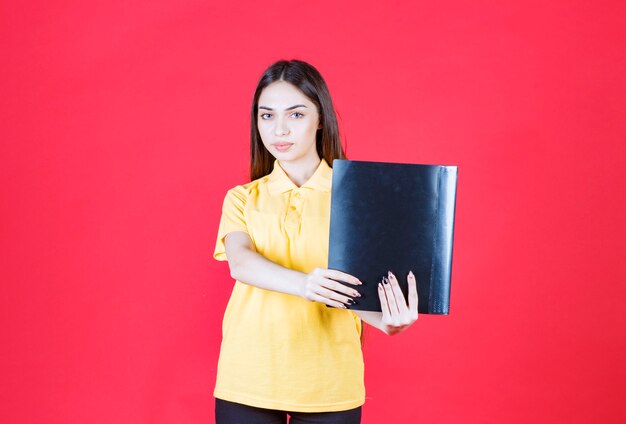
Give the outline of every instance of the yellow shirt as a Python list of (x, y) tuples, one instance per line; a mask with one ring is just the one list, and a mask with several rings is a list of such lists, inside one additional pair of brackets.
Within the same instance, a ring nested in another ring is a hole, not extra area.
[[(224, 315), (222, 331), (223, 335), (214, 397), (230, 401), (265, 408), (304, 412), (340, 411), (355, 408), (364, 403), (364, 369), (360, 341), (361, 321), (352, 311), (333, 308), (295, 296), (262, 289), (236, 281)], [(229, 190), (225, 197), (214, 256), (218, 260), (227, 260), (223, 238), (231, 231), (244, 231), (249, 235), (257, 252), (279, 265), (306, 273), (317, 267), (327, 267), (332, 169), (323, 158), (314, 174), (305, 184), (298, 188), (275, 160), (271, 174), (244, 185), (237, 186)]]

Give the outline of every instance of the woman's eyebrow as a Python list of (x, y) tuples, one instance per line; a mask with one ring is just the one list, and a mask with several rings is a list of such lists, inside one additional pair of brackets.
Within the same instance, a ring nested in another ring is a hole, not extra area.
[[(298, 105), (291, 106), (285, 109), (287, 111), (295, 109), (299, 107), (302, 107), (306, 108), (306, 106), (302, 104), (298, 104)], [(259, 106), (259, 109), (270, 110), (268, 111), (272, 111), (275, 110), (266, 106)]]

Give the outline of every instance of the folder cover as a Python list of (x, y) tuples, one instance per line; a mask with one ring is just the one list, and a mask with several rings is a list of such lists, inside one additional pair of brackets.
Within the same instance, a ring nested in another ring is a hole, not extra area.
[(418, 313), (439, 314), (449, 314), (452, 256), (457, 179), (457, 166), (448, 166), (340, 160), (333, 160), (333, 167), (328, 268), (340, 270), (355, 276), (362, 281), (363, 285), (355, 287), (362, 296), (354, 299), (357, 303), (346, 308), (358, 310), (382, 311), (376, 287), (389, 270), (397, 277), (406, 300), (408, 296), (407, 275), (411, 269), (416, 277), (419, 302)]

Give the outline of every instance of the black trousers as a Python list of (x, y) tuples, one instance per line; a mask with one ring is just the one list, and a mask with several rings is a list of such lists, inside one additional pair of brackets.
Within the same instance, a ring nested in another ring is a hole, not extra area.
[(216, 398), (215, 409), (216, 424), (286, 424), (288, 415), (290, 417), (289, 424), (359, 424), (361, 421), (361, 407), (345, 411), (313, 413), (293, 412), (260, 408), (250, 406), (223, 400)]

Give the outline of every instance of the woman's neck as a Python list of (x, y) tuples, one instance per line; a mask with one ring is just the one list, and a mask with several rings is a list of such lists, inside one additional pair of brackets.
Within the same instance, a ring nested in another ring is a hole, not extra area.
[(299, 187), (306, 183), (316, 171), (321, 161), (320, 157), (315, 157), (310, 159), (294, 162), (288, 161), (290, 162), (278, 161), (281, 167), (292, 181)]

